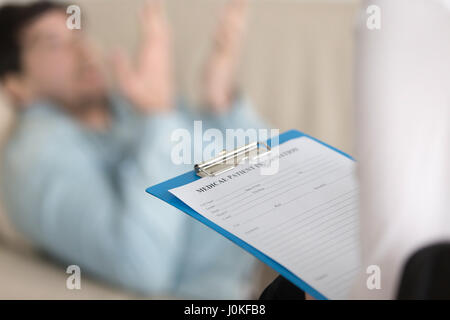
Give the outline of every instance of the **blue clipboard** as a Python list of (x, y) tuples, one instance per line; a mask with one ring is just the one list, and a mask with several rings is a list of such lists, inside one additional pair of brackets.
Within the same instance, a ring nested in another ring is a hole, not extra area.
[[(225, 230), (194, 210), (168, 191), (168, 190), (188, 184), (201, 178), (194, 170), (148, 188), (146, 192), (164, 201), (196, 219), (233, 242), (279, 273), (281, 275), (307, 293), (317, 299), (327, 299), (324, 295), (313, 288), (279, 263), (255, 248), (229, 232)], [(337, 152), (350, 159), (354, 160), (351, 156), (315, 138), (296, 130), (289, 130), (279, 135), (277, 143), (281, 144), (292, 139), (304, 136), (309, 138)], [(271, 147), (275, 146), (269, 138), (266, 143)]]

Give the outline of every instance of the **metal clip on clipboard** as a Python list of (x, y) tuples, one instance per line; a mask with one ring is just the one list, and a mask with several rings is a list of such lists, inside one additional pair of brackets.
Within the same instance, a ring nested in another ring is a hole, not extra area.
[[(230, 151), (223, 150), (218, 156), (210, 160), (201, 163), (194, 166), (195, 171), (198, 176), (203, 177), (210, 176), (210, 177), (219, 175), (234, 168), (239, 164), (247, 159), (254, 160), (270, 152), (271, 148), (266, 143), (262, 142), (254, 142), (249, 144)], [(265, 151), (261, 153), (261, 145), (265, 147)]]

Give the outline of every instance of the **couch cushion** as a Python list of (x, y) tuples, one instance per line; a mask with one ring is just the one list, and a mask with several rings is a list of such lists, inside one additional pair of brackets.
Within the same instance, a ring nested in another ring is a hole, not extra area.
[(112, 287), (98, 281), (92, 280), (81, 272), (81, 290), (70, 290), (65, 286), (68, 275), (64, 266), (58, 265), (46, 260), (41, 256), (34, 252), (25, 253), (10, 249), (0, 245), (0, 271), (1, 275), (0, 286), (0, 299), (126, 299), (140, 297), (135, 294)]

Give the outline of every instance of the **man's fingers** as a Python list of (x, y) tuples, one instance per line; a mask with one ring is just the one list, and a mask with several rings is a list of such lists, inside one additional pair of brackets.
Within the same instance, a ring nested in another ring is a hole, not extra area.
[(248, 1), (246, 0), (230, 0), (225, 6), (220, 14), (218, 28), (216, 32), (215, 42), (218, 48), (223, 51), (232, 51), (238, 47), (237, 43), (241, 41), (245, 32), (246, 24)]
[(248, 5), (248, 0), (232, 0), (227, 6), (224, 11), (224, 15), (223, 18), (225, 23), (229, 28), (230, 30), (234, 29), (236, 31), (241, 31), (245, 25)]
[(139, 19), (141, 23), (142, 29), (144, 36), (152, 38), (161, 36), (165, 34), (168, 29), (168, 25), (163, 2), (160, 0), (149, 0), (145, 5), (139, 15)]
[[(153, 59), (161, 60), (160, 54), (171, 56), (171, 36), (170, 31), (165, 14), (164, 5), (163, 1), (159, 0), (151, 0), (153, 1), (148, 1), (140, 13), (139, 17), (140, 17), (142, 28), (142, 36), (136, 64), (139, 66), (138, 70), (146, 70), (146, 66), (150, 65), (154, 67)], [(151, 72), (147, 70), (146, 72)]]
[(243, 12), (247, 10), (249, 3), (249, 1), (247, 0), (231, 0), (229, 6), (239, 11)]
[(147, 1), (144, 7), (144, 11), (145, 13), (150, 15), (152, 14), (161, 15), (164, 11), (164, 4), (162, 0), (147, 0)]

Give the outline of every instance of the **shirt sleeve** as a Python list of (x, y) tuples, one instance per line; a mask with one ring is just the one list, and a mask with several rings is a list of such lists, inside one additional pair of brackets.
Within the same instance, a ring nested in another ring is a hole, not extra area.
[[(104, 161), (97, 158), (106, 152), (93, 152), (92, 147), (70, 121), (47, 121), (54, 116), (46, 114), (23, 125), (19, 136), (7, 153), (4, 183), (8, 208), (14, 223), (36, 244), (64, 263), (79, 265), (81, 269), (111, 282), (147, 294), (194, 294), (198, 297), (206, 297), (211, 287), (202, 278), (214, 280), (217, 285), (223, 285), (221, 290), (216, 290), (216, 296), (227, 297), (240, 297), (235, 288), (250, 272), (253, 260), (241, 250), (210, 230), (205, 230), (188, 217), (169, 205), (145, 193), (147, 187), (192, 169), (192, 165), (174, 165), (171, 158), (171, 136), (174, 130), (193, 126), (191, 120), (204, 120), (205, 128), (249, 125), (253, 119), (243, 104), (237, 104), (229, 116), (219, 119), (212, 115), (198, 114), (182, 107), (171, 113), (159, 113), (140, 117), (128, 109), (122, 117), (117, 129), (117, 144), (127, 144), (118, 160)], [(208, 270), (208, 277), (192, 277), (213, 260), (214, 268)], [(197, 247), (203, 243), (210, 243), (208, 252)], [(20, 194), (26, 194), (26, 201), (22, 201)]]
[[(81, 270), (122, 286), (147, 294), (171, 294), (175, 285), (179, 263), (179, 252), (182, 248), (185, 217), (144, 192), (149, 185), (149, 166), (153, 165), (152, 160), (147, 163), (145, 153), (147, 148), (143, 145), (117, 164), (114, 170), (116, 178), (109, 175), (77, 135), (64, 128), (53, 132), (51, 137), (42, 134), (26, 135), (30, 138), (22, 140), (9, 150), (5, 168), (4, 182), (6, 191), (6, 200), (11, 217), (17, 226), (39, 246), (64, 263), (79, 265)], [(37, 128), (33, 128), (33, 132), (47, 132)]]

